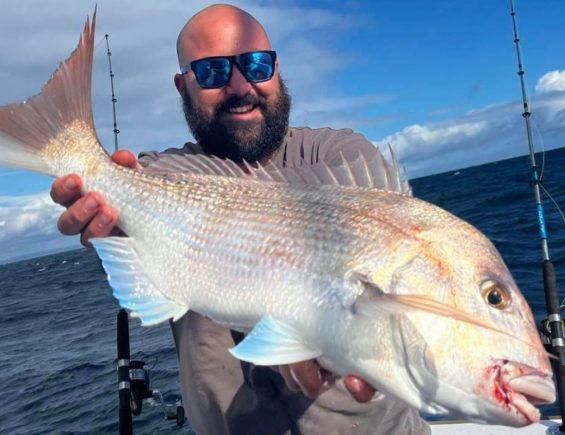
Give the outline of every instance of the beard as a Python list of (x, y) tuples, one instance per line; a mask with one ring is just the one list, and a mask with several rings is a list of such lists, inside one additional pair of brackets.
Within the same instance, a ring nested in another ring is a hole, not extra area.
[[(198, 141), (205, 153), (239, 162), (244, 160), (250, 162), (260, 161), (267, 158), (281, 145), (288, 128), (291, 99), (286, 86), (279, 75), (280, 88), (278, 96), (271, 104), (264, 98), (258, 95), (247, 94), (243, 96), (233, 96), (224, 102), (218, 104), (214, 109), (212, 117), (205, 113), (194, 104), (185, 87), (181, 92), (182, 103), (185, 118), (194, 137)], [(245, 121), (228, 121), (222, 122), (221, 117), (232, 108), (253, 105), (262, 112), (261, 120)]]

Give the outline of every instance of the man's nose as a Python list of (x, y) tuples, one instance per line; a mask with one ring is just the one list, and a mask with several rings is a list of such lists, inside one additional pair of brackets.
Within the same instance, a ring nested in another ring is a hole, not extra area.
[(233, 94), (242, 96), (248, 93), (252, 90), (252, 85), (243, 75), (237, 66), (233, 64), (233, 68), (231, 76), (226, 88), (227, 92)]

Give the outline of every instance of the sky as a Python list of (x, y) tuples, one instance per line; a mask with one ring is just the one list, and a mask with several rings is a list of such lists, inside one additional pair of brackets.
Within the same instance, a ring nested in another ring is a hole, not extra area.
[[(310, 1), (252, 0), (229, 2), (250, 12), (264, 24), (280, 62), (280, 70), (292, 94), (291, 126), (354, 128), (382, 149), (388, 141), (393, 146), (410, 179), (526, 154), (527, 146), (509, 4), (506, 0), (378, 0)], [(93, 102), (95, 123), (101, 141), (109, 152), (114, 146), (111, 97), (105, 34), (109, 34), (115, 84), (120, 148), (128, 148), (136, 152), (176, 147), (191, 139), (172, 78), (178, 69), (175, 47), (178, 32), (190, 16), (213, 1), (179, 1), (97, 0), (97, 27), (93, 80)], [(74, 49), (86, 18), (94, 11), (95, 2), (82, 0), (0, 0), (0, 106), (22, 101), (39, 91), (52, 72)], [(547, 150), (565, 146), (565, 28), (565, 3), (561, 0), (515, 0), (536, 146)], [(79, 246), (78, 237), (59, 236), (55, 221), (62, 210), (50, 201), (48, 192), (53, 179), (26, 171), (0, 166), (0, 263)]]

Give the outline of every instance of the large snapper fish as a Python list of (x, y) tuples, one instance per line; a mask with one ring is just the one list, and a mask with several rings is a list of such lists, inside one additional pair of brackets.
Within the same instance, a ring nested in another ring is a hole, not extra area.
[(140, 171), (116, 166), (99, 144), (93, 125), (90, 96), (95, 18), (86, 24), (77, 48), (53, 75), (40, 93), (23, 103), (0, 107), (0, 162), (57, 176), (73, 172), (82, 175), (86, 190), (98, 190), (120, 213), (119, 225), (128, 236), (93, 240), (118, 300), (146, 325), (178, 318), (191, 309), (223, 325), (250, 333), (231, 352), (237, 358), (263, 365), (286, 364), (314, 358), (333, 373), (359, 375), (384, 394), (391, 394), (426, 413), (455, 415), (479, 422), (521, 426), (540, 420), (534, 404), (554, 402), (555, 394), (548, 357), (540, 341), (530, 309), (494, 246), (475, 228), (443, 210), (402, 193), (405, 189), (400, 182), (391, 182), (398, 170), (374, 159), (371, 165), (363, 156), (334, 168), (319, 165), (317, 174), (306, 165), (294, 170), (267, 168), (242, 170), (234, 163), (206, 157), (173, 157), (149, 170)]

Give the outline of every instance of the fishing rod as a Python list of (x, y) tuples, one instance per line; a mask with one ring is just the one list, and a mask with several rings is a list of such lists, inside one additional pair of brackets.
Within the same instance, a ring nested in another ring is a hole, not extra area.
[(109, 71), (111, 87), (112, 104), (113, 116), (113, 126), (115, 151), (119, 150), (118, 149), (118, 135), (121, 131), (117, 128), (116, 105), (117, 100), (115, 96), (113, 77), (114, 79), (114, 74), (112, 70), (111, 57), (112, 54), (110, 50), (109, 43), (109, 35), (105, 34), (106, 43), (107, 49), (107, 54), (109, 66)]
[(120, 435), (133, 435), (133, 429), (132, 416), (137, 416), (141, 414), (144, 400), (151, 399), (161, 407), (166, 420), (176, 420), (177, 426), (181, 427), (185, 422), (185, 414), (184, 409), (180, 403), (172, 404), (165, 403), (162, 393), (158, 390), (150, 388), (149, 369), (143, 360), (130, 360), (130, 347), (128, 315), (125, 309), (120, 309), (117, 316), (117, 357), (119, 409), (118, 415)]
[(117, 363), (118, 379), (119, 411), (119, 435), (126, 435), (132, 434), (132, 417), (130, 401), (131, 388), (129, 372), (130, 360), (130, 352), (129, 333), (128, 316), (125, 310), (121, 309), (117, 316), (117, 353), (118, 359)]
[(548, 343), (557, 360), (552, 362), (556, 376), (556, 381), (562, 421), (559, 430), (565, 433), (565, 344), (562, 318), (560, 312), (560, 300), (558, 292), (554, 267), (550, 259), (544, 211), (541, 199), (540, 188), (542, 181), (538, 174), (536, 164), (532, 132), (530, 119), (531, 113), (528, 102), (520, 44), (514, 0), (510, 0), (510, 5), (514, 36), (514, 42), (516, 47), (518, 66), (518, 75), (520, 79), (521, 90), (524, 110), (522, 115), (525, 120), (532, 174), (531, 184), (534, 190), (543, 258), (542, 268), (545, 297), (548, 317), (544, 322), (544, 328), (549, 336)]

